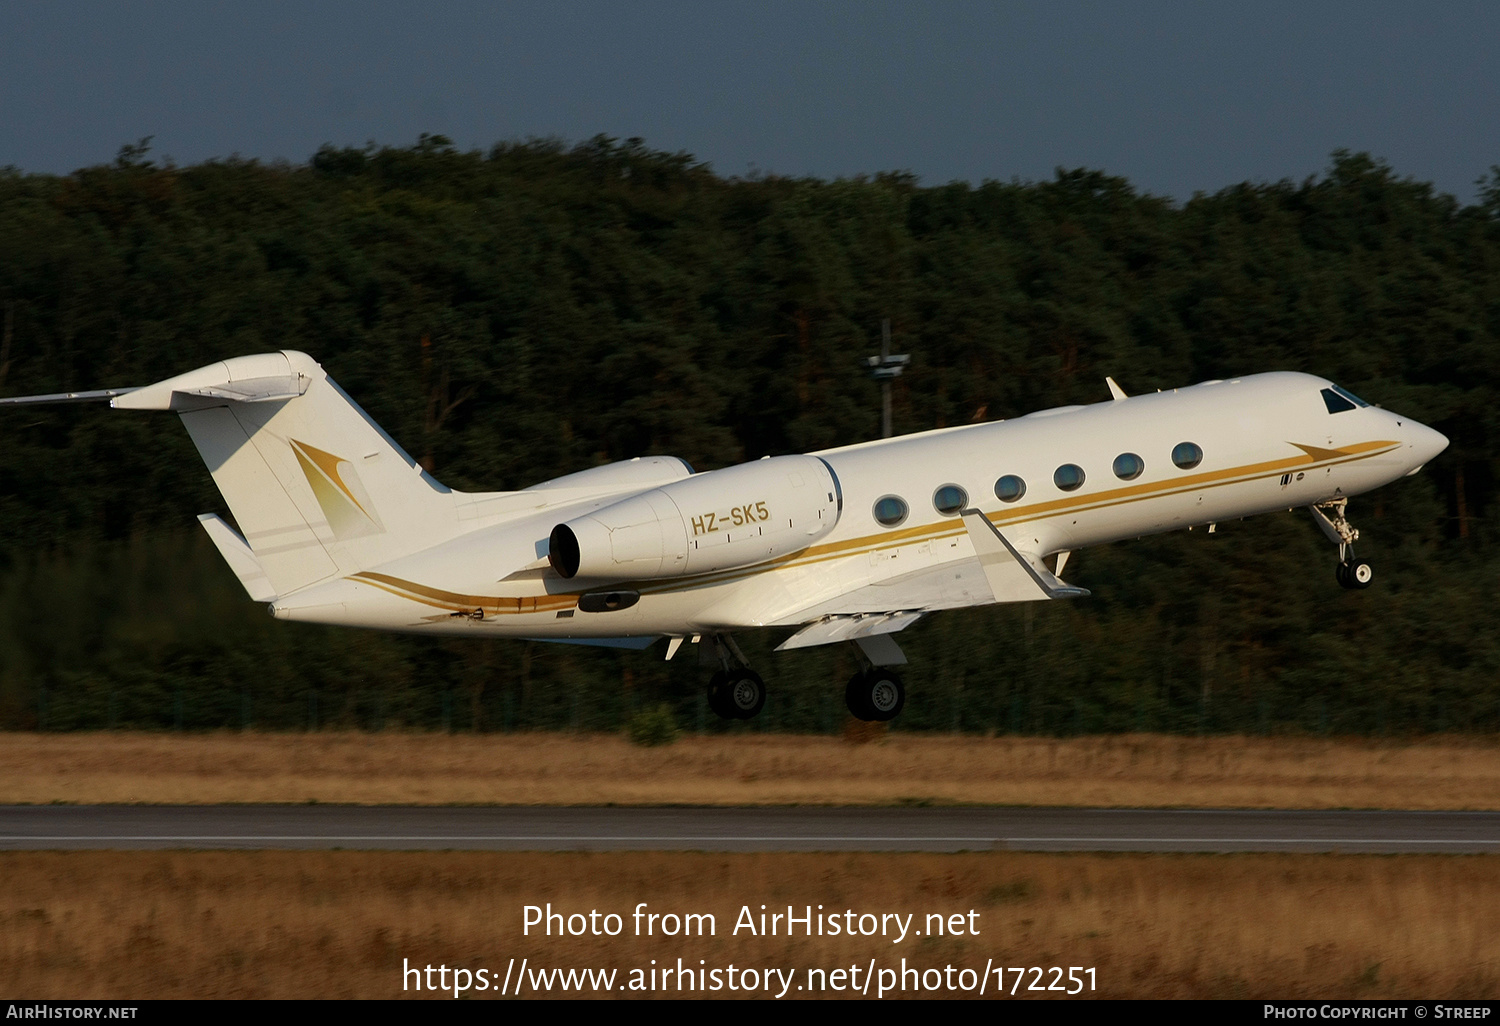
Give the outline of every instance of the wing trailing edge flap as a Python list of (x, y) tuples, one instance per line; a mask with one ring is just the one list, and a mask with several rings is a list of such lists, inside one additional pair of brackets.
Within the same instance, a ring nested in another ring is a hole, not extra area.
[[(845, 641), (860, 641), (897, 632), (914, 623), (924, 614), (920, 611), (903, 610), (886, 613), (862, 614), (837, 614), (824, 617), (807, 625), (776, 648), (776, 652), (829, 644)], [(898, 665), (905, 662), (904, 655), (897, 663), (879, 663), (876, 665)], [(879, 646), (878, 651), (887, 652), (886, 646)], [(893, 641), (889, 648), (895, 648)]]
[(1019, 553), (984, 513), (974, 509), (965, 509), (961, 515), (987, 580), (997, 602), (1003, 603), (1089, 596), (1089, 590), (1067, 585), (1046, 568), (1039, 559)]
[(242, 536), (215, 514), (203, 514), (197, 518), (229, 567), (254, 602), (271, 602), (278, 598), (261, 564)]

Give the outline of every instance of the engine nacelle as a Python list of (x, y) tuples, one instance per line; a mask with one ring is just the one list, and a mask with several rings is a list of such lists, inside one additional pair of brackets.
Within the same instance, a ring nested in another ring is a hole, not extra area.
[(825, 462), (815, 457), (798, 455), (777, 457), (687, 477), (557, 525), (550, 534), (549, 562), (561, 576), (613, 580), (666, 578), (701, 574), (760, 563), (799, 551), (831, 531), (838, 521), (841, 503), (838, 482)]

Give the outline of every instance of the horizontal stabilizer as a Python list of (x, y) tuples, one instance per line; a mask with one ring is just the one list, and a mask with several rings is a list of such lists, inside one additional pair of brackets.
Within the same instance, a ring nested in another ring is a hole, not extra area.
[(259, 602), (273, 602), (277, 596), (261, 564), (243, 538), (218, 516), (213, 514), (202, 514), (198, 519), (228, 565), (247, 592), (252, 600)]
[(1030, 558), (1016, 550), (1000, 531), (983, 513), (975, 509), (962, 510), (962, 517), (982, 568), (997, 601), (1002, 603), (1088, 596), (1090, 591), (1065, 584), (1036, 559)]
[(27, 396), (0, 398), (0, 406), (96, 402), (111, 401), (119, 397), (140, 390), (135, 387), (70, 392)]
[(776, 648), (776, 652), (817, 646), (893, 633), (901, 630), (920, 619), (922, 613), (918, 611), (898, 611), (889, 613), (873, 614), (833, 615), (808, 624)]
[(306, 392), (312, 380), (311, 376), (292, 361), (286, 353), (279, 352), (234, 358), (216, 363), (134, 390), (113, 400), (112, 405), (118, 409), (188, 411), (233, 403), (283, 401), (298, 397)]

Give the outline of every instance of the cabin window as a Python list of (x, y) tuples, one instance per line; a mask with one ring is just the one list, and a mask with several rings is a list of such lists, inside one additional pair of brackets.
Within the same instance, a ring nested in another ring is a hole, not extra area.
[(877, 500), (873, 508), (873, 515), (877, 522), (885, 527), (896, 527), (905, 521), (909, 512), (909, 507), (905, 500), (893, 495), (887, 495)]
[(968, 496), (966, 490), (956, 484), (946, 484), (935, 491), (933, 497), (933, 505), (938, 512), (946, 516), (955, 515), (968, 504)]
[(1014, 475), (1005, 475), (998, 479), (995, 485), (994, 490), (996, 497), (1003, 502), (1014, 502), (1023, 497), (1026, 491), (1026, 486), (1024, 480)]
[(1356, 409), (1356, 404), (1348, 398), (1331, 388), (1325, 388), (1321, 390), (1321, 395), (1328, 413), (1335, 414)]
[(1172, 451), (1171, 455), (1172, 461), (1178, 468), (1185, 470), (1196, 468), (1202, 461), (1204, 453), (1199, 446), (1191, 442), (1180, 442)]
[(1132, 480), (1140, 476), (1144, 470), (1144, 461), (1139, 455), (1129, 452), (1118, 455), (1113, 463), (1113, 471), (1117, 477), (1123, 480)]
[(1084, 471), (1078, 466), (1073, 464), (1065, 464), (1056, 469), (1054, 476), (1054, 484), (1062, 491), (1074, 491), (1084, 483), (1085, 477)]

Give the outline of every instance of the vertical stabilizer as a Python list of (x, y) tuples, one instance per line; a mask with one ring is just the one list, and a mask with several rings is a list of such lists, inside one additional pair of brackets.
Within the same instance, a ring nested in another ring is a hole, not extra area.
[(273, 594), (282, 596), (335, 575), (348, 575), (446, 540), (458, 531), (452, 493), (431, 478), (304, 353), (287, 351), (226, 360), (120, 396), (112, 404), (121, 409), (170, 409), (178, 413), (212, 474)]

